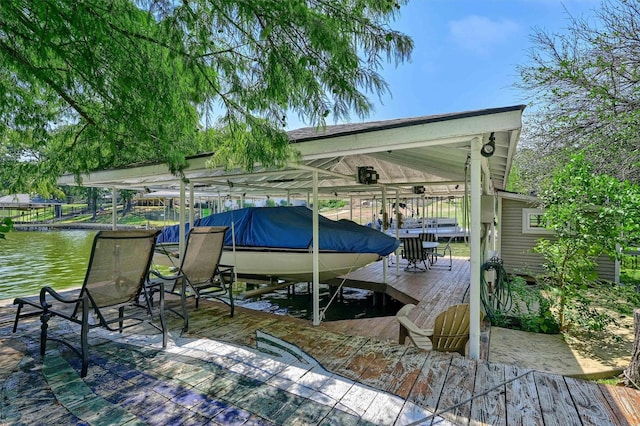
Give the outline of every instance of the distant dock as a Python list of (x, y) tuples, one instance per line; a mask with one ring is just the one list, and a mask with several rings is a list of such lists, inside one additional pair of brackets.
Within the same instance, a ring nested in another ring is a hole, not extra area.
[[(13, 229), (21, 231), (46, 231), (55, 229), (96, 230), (112, 230), (112, 224), (96, 223), (64, 223), (58, 222), (48, 223), (42, 222), (44, 223), (13, 223)], [(128, 225), (118, 224), (117, 229), (146, 229), (146, 226), (134, 225)]]

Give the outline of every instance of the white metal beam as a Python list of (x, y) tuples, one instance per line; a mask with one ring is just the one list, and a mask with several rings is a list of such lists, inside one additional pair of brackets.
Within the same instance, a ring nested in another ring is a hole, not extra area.
[(117, 228), (117, 202), (118, 190), (115, 186), (112, 189), (112, 230), (116, 230)]
[(186, 193), (186, 187), (185, 183), (182, 179), (180, 182), (180, 200), (179, 223), (179, 251), (181, 260), (185, 252), (186, 232)]
[(481, 193), (482, 189), (481, 184), (482, 174), (481, 163), (482, 159), (480, 152), (482, 142), (480, 138), (474, 138), (471, 142), (470, 181), (471, 205), (470, 240), (470, 326), (469, 357), (478, 361), (480, 353), (480, 297), (481, 241)]
[(318, 194), (317, 188), (318, 184), (318, 172), (313, 170), (313, 215), (312, 226), (313, 230), (312, 255), (313, 277), (313, 325), (320, 325), (319, 304), (319, 217)]

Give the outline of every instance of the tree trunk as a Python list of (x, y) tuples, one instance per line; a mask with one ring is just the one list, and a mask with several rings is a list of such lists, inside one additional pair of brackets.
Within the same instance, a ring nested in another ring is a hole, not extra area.
[(625, 385), (629, 387), (634, 387), (640, 390), (640, 309), (634, 309), (634, 328), (635, 332), (634, 337), (634, 342), (632, 356), (629, 366), (624, 372), (625, 380)]

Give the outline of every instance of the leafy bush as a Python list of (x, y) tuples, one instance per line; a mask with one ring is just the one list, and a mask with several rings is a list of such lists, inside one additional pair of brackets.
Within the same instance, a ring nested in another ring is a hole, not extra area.
[(534, 250), (544, 257), (546, 274), (545, 281), (555, 300), (554, 308), (562, 330), (566, 330), (571, 326), (577, 326), (592, 330), (604, 329), (610, 322), (606, 313), (596, 308), (587, 291), (596, 282), (595, 261), (602, 253), (619, 259), (620, 253), (617, 246), (628, 246), (640, 227), (640, 187), (627, 181), (622, 182), (612, 177), (597, 173), (582, 152), (572, 157), (569, 162), (554, 172), (553, 178), (544, 185), (540, 198), (545, 209), (544, 216), (546, 227), (554, 232), (556, 238), (552, 241), (541, 239)]
[(509, 314), (509, 327), (525, 331), (532, 332), (550, 334), (557, 334), (560, 330), (559, 324), (552, 312), (552, 300), (543, 286), (529, 286), (524, 279), (520, 277), (513, 277), (510, 282), (510, 286), (513, 304), (513, 308)]
[(333, 199), (329, 200), (319, 200), (318, 205), (319, 208), (321, 209), (325, 208), (329, 209), (333, 209), (345, 207), (347, 203), (343, 200)]
[(13, 227), (13, 223), (10, 218), (3, 218), (0, 222), (0, 239), (5, 239), (5, 237), (4, 233), (9, 232)]

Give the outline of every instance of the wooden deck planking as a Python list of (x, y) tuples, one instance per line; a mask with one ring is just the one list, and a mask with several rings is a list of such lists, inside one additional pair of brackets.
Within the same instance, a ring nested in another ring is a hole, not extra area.
[(566, 377), (565, 380), (569, 389), (573, 402), (577, 410), (583, 425), (590, 425), (597, 426), (605, 423), (611, 418), (617, 426), (621, 424), (615, 417), (615, 413), (603, 393), (603, 388), (599, 386), (593, 386), (593, 384), (582, 380)]
[(330, 358), (332, 354), (348, 340), (352, 337), (333, 333), (329, 334), (316, 328), (309, 329), (309, 327), (299, 328), (282, 333), (278, 333), (271, 329), (264, 330), (270, 332), (280, 338), (298, 346), (303, 350), (310, 354), (314, 354), (315, 359), (322, 362)]
[[(479, 396), (471, 402), (471, 419), (469, 424), (473, 426), (480, 426), (485, 425), (500, 426), (506, 424), (506, 395), (504, 382), (505, 372), (505, 366), (497, 364), (481, 362), (477, 364), (476, 373), (475, 386), (473, 394)], [(480, 394), (490, 391), (484, 395)]]
[(316, 359), (327, 369), (331, 371), (339, 371), (344, 366), (348, 364), (355, 355), (356, 357), (360, 350), (370, 339), (366, 337), (356, 336), (351, 336), (350, 338), (342, 341), (340, 345), (330, 352), (323, 350), (317, 355)]
[[(368, 337), (352, 327), (350, 334), (339, 334), (324, 327), (310, 327), (309, 322), (286, 317), (281, 320), (271, 320), (260, 317), (273, 315), (260, 313), (252, 321), (253, 313), (247, 312), (235, 327), (222, 306), (220, 315), (225, 317), (217, 320), (206, 314), (218, 327), (227, 328), (227, 332), (213, 332), (225, 340), (252, 345), (255, 339), (250, 338), (257, 327), (297, 345), (314, 357), (328, 370), (379, 389), (383, 389), (433, 411), (449, 408), (467, 398), (503, 381), (507, 381), (527, 371), (513, 366), (497, 366), (440, 353), (423, 351), (409, 346), (401, 346)], [(640, 401), (638, 392), (610, 387), (601, 392), (597, 385), (577, 379), (565, 380), (561, 377), (536, 372), (528, 374), (466, 404), (450, 412), (443, 413), (442, 417), (456, 424), (536, 425), (573, 424), (640, 424), (622, 420), (640, 418), (639, 409), (633, 404)], [(448, 306), (449, 299), (441, 286), (444, 280), (433, 283), (431, 302)], [(397, 340), (397, 325), (394, 317), (384, 318), (393, 325), (393, 342)], [(428, 321), (430, 316), (426, 309), (421, 309), (417, 317)], [(198, 334), (209, 335), (207, 327), (198, 328)], [(359, 401), (372, 406), (368, 410), (377, 410), (372, 401)], [(421, 294), (429, 296), (429, 290), (422, 289)], [(368, 322), (368, 329), (377, 319)], [(382, 416), (382, 411), (371, 414)], [(406, 282), (413, 278), (403, 277)]]
[(417, 404), (430, 410), (435, 411), (438, 405), (452, 360), (452, 356), (446, 356), (437, 352), (431, 351), (425, 353), (425, 361), (417, 377), (409, 394), (409, 399)]
[(507, 425), (540, 426), (544, 424), (542, 418), (540, 404), (534, 378), (534, 374), (532, 370), (524, 369), (511, 365), (506, 365), (504, 371), (505, 383), (505, 390), (506, 410), (505, 417)]
[[(437, 315), (452, 305), (462, 303), (464, 294), (469, 284), (469, 272), (470, 266), (467, 258), (454, 258), (452, 271), (441, 269), (435, 269), (424, 272), (416, 273), (404, 271), (402, 265), (397, 276), (395, 272), (395, 266), (387, 267), (387, 293), (401, 293), (406, 295), (409, 299), (416, 300), (417, 309), (408, 316), (420, 327), (430, 328), (434, 322)], [(398, 341), (398, 325), (393, 317), (365, 320), (351, 320), (324, 322), (319, 326), (325, 329), (347, 334), (368, 336), (383, 340)], [(383, 267), (383, 261), (379, 261), (346, 276), (353, 280), (375, 282), (384, 284)]]
[(578, 426), (582, 425), (581, 420), (573, 401), (567, 385), (562, 376), (536, 372), (534, 376), (542, 414), (545, 426)]
[(476, 364), (467, 362), (467, 360), (459, 356), (453, 356), (446, 377), (441, 393), (437, 408), (437, 413), (441, 416), (457, 425), (464, 426), (469, 424), (469, 420), (471, 416), (471, 403), (469, 402), (459, 405), (474, 395), (475, 382), (476, 378)]
[[(453, 410), (445, 412), (440, 416), (456, 424), (529, 425), (563, 425), (574, 424), (631, 425), (640, 424), (640, 392), (622, 387), (599, 385), (579, 379), (566, 378), (556, 375), (531, 372), (492, 391), (487, 395), (478, 395), (487, 389), (528, 371), (514, 366), (478, 362), (455, 355), (420, 350), (416, 348), (376, 340), (363, 336), (352, 336), (334, 333), (311, 325), (308, 321), (238, 308), (236, 316), (229, 318), (228, 306), (213, 302), (204, 302), (199, 309), (191, 309), (190, 337), (214, 338), (236, 344), (255, 347), (255, 330), (260, 329), (297, 345), (322, 363), (328, 370), (369, 386), (390, 392), (361, 399), (346, 399), (346, 403), (364, 407), (371, 418), (386, 422), (386, 411), (380, 408), (384, 403), (397, 404), (391, 395), (397, 395), (421, 407), (433, 411), (450, 408), (473, 395), (474, 399)], [(170, 329), (175, 333), (182, 327), (182, 319), (174, 314), (169, 314)], [(182, 375), (181, 364), (166, 363), (164, 367), (168, 375)], [(146, 363), (162, 362), (162, 357), (155, 358), (145, 351)], [(6, 323), (13, 319), (7, 316)]]
[[(404, 346), (395, 345), (390, 348), (388, 344), (370, 340), (362, 349), (362, 353), (370, 362), (361, 362), (358, 364), (351, 363), (346, 367), (351, 369), (354, 374), (357, 372), (359, 380), (364, 380), (369, 385), (379, 389), (385, 389), (388, 382), (396, 365), (400, 363), (408, 348)], [(358, 365), (360, 370), (355, 370)]]
[(604, 396), (609, 403), (616, 416), (617, 419), (623, 419), (625, 422), (621, 424), (634, 425), (640, 425), (640, 391), (636, 391), (625, 387), (606, 385), (600, 385), (602, 391)]
[(417, 348), (407, 347), (402, 357), (402, 360), (396, 364), (390, 373), (383, 388), (385, 390), (401, 397), (407, 399), (424, 366), (426, 358), (425, 351)]
[[(190, 301), (190, 330), (185, 336), (217, 339), (239, 345), (255, 347), (255, 331), (259, 329), (296, 345), (316, 359), (328, 370), (369, 386), (390, 392), (431, 411), (447, 409), (472, 396), (473, 400), (453, 410), (443, 413), (442, 417), (456, 424), (529, 425), (640, 425), (640, 392), (622, 387), (599, 385), (578, 379), (533, 372), (509, 381), (528, 371), (514, 366), (477, 362), (454, 355), (425, 351), (409, 346), (397, 346), (398, 327), (395, 317), (329, 322), (314, 328), (308, 321), (236, 307), (236, 315), (230, 319), (228, 307), (216, 302), (202, 301), (199, 310)], [(389, 268), (387, 285), (418, 301), (413, 320), (421, 327), (429, 328), (438, 313), (453, 304), (460, 303), (468, 285), (469, 263), (466, 259), (454, 259), (453, 271), (435, 270), (417, 274), (401, 271), (397, 277), (394, 268)], [(355, 279), (381, 279), (382, 263), (378, 262), (351, 275)], [(351, 402), (367, 405), (372, 418), (384, 418), (385, 412), (375, 405), (381, 396), (371, 400)], [(174, 314), (168, 314), (171, 333), (178, 333), (182, 326), (182, 319)], [(503, 382), (508, 382), (484, 396), (477, 395)], [(7, 315), (5, 321), (13, 321), (12, 315)], [(168, 366), (168, 371), (178, 367)]]

